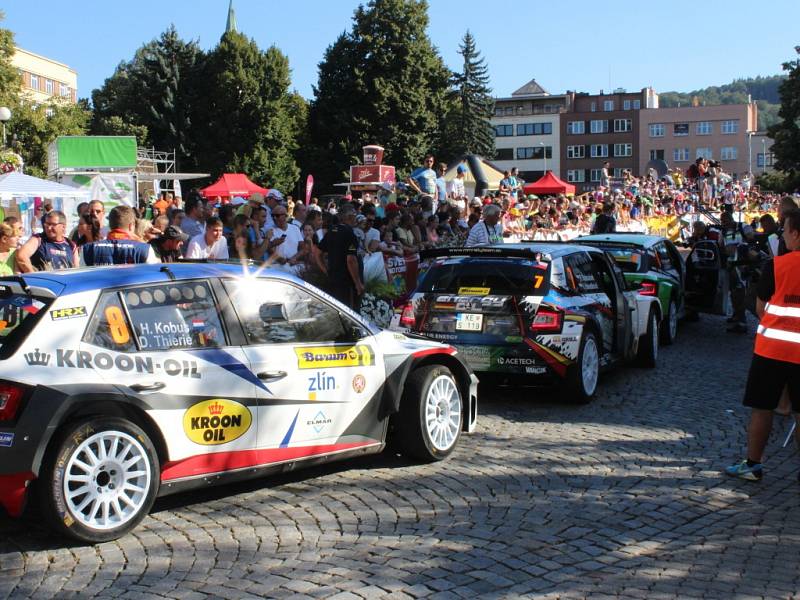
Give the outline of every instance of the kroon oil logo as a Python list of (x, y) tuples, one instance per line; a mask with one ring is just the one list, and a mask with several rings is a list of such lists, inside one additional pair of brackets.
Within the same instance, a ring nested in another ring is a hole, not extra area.
[(252, 416), (248, 408), (238, 402), (224, 399), (212, 399), (194, 405), (185, 412), (183, 420), (183, 427), (187, 436), (192, 442), (202, 445), (217, 445), (232, 442), (245, 434), (250, 428), (252, 421)]

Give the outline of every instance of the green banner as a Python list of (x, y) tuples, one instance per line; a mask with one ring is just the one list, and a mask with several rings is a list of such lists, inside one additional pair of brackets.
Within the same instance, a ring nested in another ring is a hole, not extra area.
[(135, 137), (131, 136), (63, 136), (56, 139), (58, 155), (58, 169), (73, 168), (135, 168), (137, 163), (137, 146)]

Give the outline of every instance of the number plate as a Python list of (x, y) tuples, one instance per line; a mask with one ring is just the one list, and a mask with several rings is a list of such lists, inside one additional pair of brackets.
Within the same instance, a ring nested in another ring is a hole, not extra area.
[(482, 329), (483, 314), (461, 313), (457, 313), (456, 330), (469, 331), (481, 331)]

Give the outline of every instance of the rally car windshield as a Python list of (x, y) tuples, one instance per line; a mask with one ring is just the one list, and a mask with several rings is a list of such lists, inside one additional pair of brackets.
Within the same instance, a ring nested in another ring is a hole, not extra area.
[(432, 264), (418, 287), (418, 292), (427, 293), (444, 292), (467, 295), (546, 295), (549, 288), (549, 280), (548, 263), (525, 260), (504, 260), (469, 259), (456, 262), (446, 261)]
[(642, 249), (630, 247), (617, 247), (601, 246), (606, 252), (612, 256), (617, 264), (624, 273), (632, 273), (643, 272), (645, 269), (645, 255)]
[(0, 288), (0, 358), (5, 358), (11, 355), (20, 344), (38, 319), (41, 313), (50, 303), (49, 299), (35, 297), (29, 294), (11, 292), (7, 289)]

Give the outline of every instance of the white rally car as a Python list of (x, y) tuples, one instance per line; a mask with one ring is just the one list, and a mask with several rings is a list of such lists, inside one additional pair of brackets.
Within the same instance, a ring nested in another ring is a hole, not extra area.
[(439, 460), (453, 452), (461, 432), (474, 429), (477, 409), (477, 379), (452, 346), (379, 330), (311, 285), (280, 273), (227, 264), (176, 264), (96, 268), (0, 278), (0, 504), (14, 517), (22, 512), (30, 483), (35, 480), (46, 518), (61, 532), (84, 541), (98, 542), (117, 538), (143, 519), (157, 496), (204, 485), (257, 476), (349, 456), (381, 452), (390, 437), (405, 454), (424, 460)]

